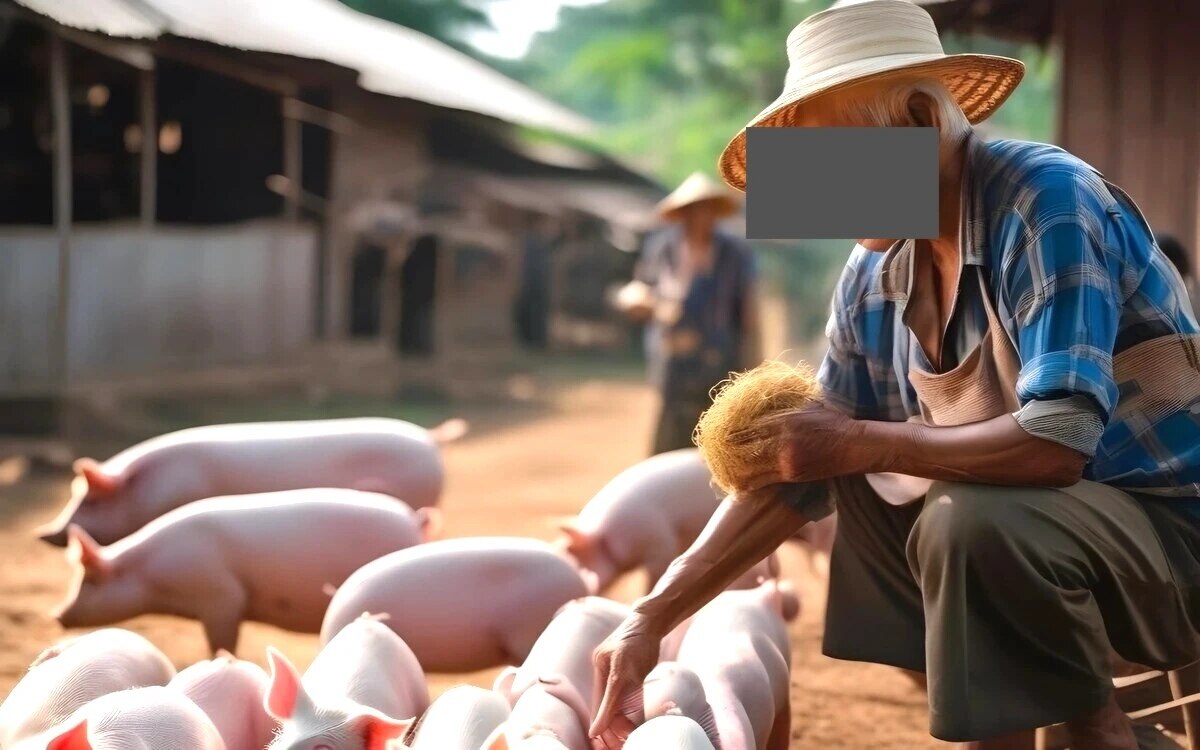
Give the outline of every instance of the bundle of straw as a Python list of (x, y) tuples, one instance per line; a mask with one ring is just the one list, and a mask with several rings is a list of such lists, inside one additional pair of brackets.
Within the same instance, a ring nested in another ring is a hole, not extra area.
[(769, 360), (748, 371), (732, 375), (713, 389), (713, 404), (702, 415), (696, 427), (693, 438), (719, 487), (727, 493), (746, 491), (751, 477), (774, 468), (778, 455), (778, 438), (766, 435), (746, 439), (748, 430), (764, 417), (779, 412), (800, 408), (819, 398), (820, 390), (813, 370), (803, 362), (793, 365), (777, 360)]

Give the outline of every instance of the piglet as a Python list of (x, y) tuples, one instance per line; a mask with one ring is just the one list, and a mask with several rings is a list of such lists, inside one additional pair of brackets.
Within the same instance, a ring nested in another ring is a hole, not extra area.
[(468, 685), (460, 685), (445, 692), (433, 703), (414, 729), (415, 736), (406, 747), (410, 750), (480, 750), (491, 733), (509, 717), (509, 707), (504, 698), (491, 691)]
[(444, 473), (439, 446), (461, 435), (467, 429), (463, 420), (452, 420), (432, 430), (394, 419), (362, 418), (312, 421), (214, 425), (183, 430), (157, 437), (129, 448), (101, 464), (91, 459), (77, 460), (70, 498), (58, 518), (40, 531), (42, 540), (61, 547), (67, 543), (67, 525), (77, 524), (102, 544), (111, 544), (171, 510), (198, 499), (317, 487), (335, 487), (379, 492), (405, 501), (413, 509), (437, 504), (442, 489)]
[(110, 693), (140, 687), (166, 685), (175, 674), (174, 666), (156, 647), (140, 635), (121, 629), (103, 629), (63, 641), (42, 652), (0, 706), (0, 747), (11, 748), (19, 741), (39, 734), (65, 721), (78, 709), (93, 700)]
[[(86, 704), (60, 726), (46, 733), (46, 741), (28, 745), (29, 749), (64, 750), (226, 750), (221, 736), (206, 714), (191, 701), (176, 691), (163, 687), (148, 687), (109, 694)], [(23, 744), (16, 750), (27, 750)]]
[(237, 659), (227, 652), (222, 652), (213, 660), (198, 662), (178, 673), (168, 686), (192, 700), (211, 720), (221, 736), (228, 750), (262, 750), (271, 742), (277, 724), (266, 712), (263, 706), (269, 680), (263, 669), (254, 663)]
[(81, 528), (70, 526), (71, 543), (67, 552), (76, 569), (73, 594), (55, 615), (65, 627), (98, 626), (149, 613), (173, 614), (201, 621), (211, 650), (236, 650), (240, 621), (257, 621), (298, 632), (318, 632), (330, 597), (327, 587), (339, 585), (359, 567), (381, 556), (420, 542), (423, 510), (414, 512), (403, 503), (380, 494), (341, 489), (308, 489), (201, 500), (166, 514), (126, 539), (102, 548)]
[(387, 624), (409, 645), (427, 672), (467, 672), (524, 661), (538, 637), (562, 604), (588, 594), (583, 577), (572, 561), (549, 544), (528, 538), (481, 537), (437, 541), (390, 554), (364, 565), (339, 588), (329, 606), (321, 631), (322, 642), (327, 642), (363, 612), (387, 613)]
[(266, 711), (283, 725), (280, 732), (270, 750), (383, 750), (395, 747), (407, 733), (416, 717), (429, 707), (429, 694), (425, 677), (415, 656), (405, 643), (376, 617), (364, 615), (353, 620), (325, 645), (302, 678), (292, 664), (278, 651), (269, 648), (268, 654), (272, 675), (265, 702)]
[(592, 653), (630, 613), (629, 607), (603, 598), (587, 597), (564, 605), (540, 636), (522, 666), (505, 668), (496, 680), (493, 690), (505, 696), (514, 709), (512, 715), (488, 746), (488, 750), (499, 750), (503, 748), (555, 747), (561, 750), (588, 750), (589, 745), (586, 734), (594, 709), (595, 676)]
[(673, 560), (693, 543), (719, 505), (720, 499), (711, 484), (711, 475), (696, 449), (682, 449), (651, 457), (627, 469), (608, 482), (586, 505), (575, 520), (561, 526), (560, 544), (585, 568), (595, 573), (599, 588), (602, 592), (622, 573), (641, 568), (646, 569), (651, 589)]
[(714, 746), (702, 728), (692, 719), (678, 715), (665, 715), (652, 719), (631, 732), (624, 745), (625, 750), (714, 750)]
[(676, 711), (709, 728), (712, 743), (725, 750), (785, 750), (790, 741), (790, 646), (785, 619), (789, 607), (777, 581), (766, 581), (758, 589), (723, 592), (693, 617), (678, 648), (677, 666), (663, 667), (643, 689), (644, 710), (647, 720)]

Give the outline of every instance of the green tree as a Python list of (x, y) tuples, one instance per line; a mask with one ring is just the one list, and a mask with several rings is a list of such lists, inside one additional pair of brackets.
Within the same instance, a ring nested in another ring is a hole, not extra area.
[(358, 11), (414, 29), (465, 51), (473, 51), (464, 40), (465, 34), (471, 31), (491, 28), (491, 23), (485, 11), (478, 2), (467, 0), (342, 0), (343, 4)]

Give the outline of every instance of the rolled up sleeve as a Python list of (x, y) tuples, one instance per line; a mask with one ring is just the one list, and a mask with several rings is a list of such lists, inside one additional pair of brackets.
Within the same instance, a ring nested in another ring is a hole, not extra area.
[(1017, 346), (1022, 364), (1015, 391), (1022, 408), (1014, 415), (1023, 428), (1034, 435), (1069, 446), (1091, 457), (1119, 398), (1113, 374), (1112, 360), (1120, 315), (1118, 269), (1111, 269), (1102, 245), (1104, 210), (1081, 200), (1072, 189), (1047, 190), (1035, 198), (1025, 224), (1022, 249), (1007, 269), (1002, 290), (1014, 322)]

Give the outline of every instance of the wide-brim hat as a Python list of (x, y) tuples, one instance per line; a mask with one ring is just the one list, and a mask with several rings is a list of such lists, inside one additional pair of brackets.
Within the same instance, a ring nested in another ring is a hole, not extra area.
[[(802, 21), (787, 37), (787, 52), (790, 62), (783, 93), (745, 127), (787, 127), (795, 124), (798, 108), (815, 97), (870, 81), (902, 76), (938, 79), (952, 94), (971, 123), (981, 122), (994, 112), (1014, 90), (1024, 75), (1024, 63), (1011, 58), (979, 54), (945, 54), (931, 15), (909, 0), (845, 0)], [(718, 162), (721, 175), (730, 186), (744, 191), (746, 182), (745, 164), (746, 128), (742, 129), (726, 147)]]
[(719, 217), (727, 216), (737, 212), (740, 205), (739, 197), (726, 186), (700, 172), (694, 172), (687, 178), (671, 193), (659, 202), (655, 211), (661, 219), (674, 220), (684, 208), (700, 203), (708, 202), (713, 204)]

